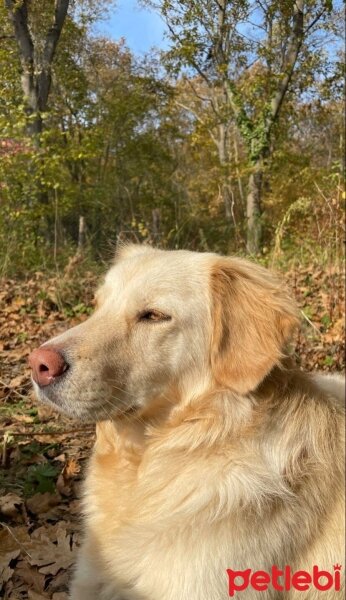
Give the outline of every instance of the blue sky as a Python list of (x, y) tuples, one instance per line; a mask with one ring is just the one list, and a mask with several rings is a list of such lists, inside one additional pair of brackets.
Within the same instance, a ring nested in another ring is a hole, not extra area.
[[(168, 46), (168, 41), (164, 38), (165, 26), (158, 14), (151, 10), (144, 8), (139, 5), (137, 0), (116, 0), (116, 6), (110, 10), (108, 18), (100, 21), (95, 29), (98, 34), (117, 40), (122, 37), (126, 38), (126, 43), (133, 52), (138, 55), (142, 55), (147, 52), (153, 47), (166, 49)], [(340, 9), (342, 6), (342, 0), (335, 0), (335, 9)]]
[(151, 48), (155, 46), (161, 48), (166, 47), (167, 43), (164, 38), (165, 25), (157, 14), (152, 11), (139, 7), (136, 0), (118, 0), (115, 8), (110, 10), (110, 18), (99, 23), (97, 28), (97, 32), (113, 39), (117, 40), (122, 37), (126, 38), (127, 44), (132, 51), (137, 54), (143, 54)]

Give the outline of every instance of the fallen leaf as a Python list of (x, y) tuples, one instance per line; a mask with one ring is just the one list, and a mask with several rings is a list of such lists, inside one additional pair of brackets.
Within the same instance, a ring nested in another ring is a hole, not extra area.
[(11, 568), (7, 565), (3, 565), (0, 557), (0, 591), (1, 591), (4, 584), (8, 582), (11, 578), (14, 571), (15, 570)]
[(72, 485), (71, 487), (72, 480), (80, 471), (80, 466), (75, 459), (71, 458), (72, 459), (68, 459), (63, 468), (62, 472), (60, 473), (56, 483), (56, 488), (62, 495), (67, 497), (71, 496), (72, 492)]
[(39, 572), (36, 568), (30, 566), (25, 560), (20, 560), (16, 568), (16, 575), (26, 583), (27, 588), (39, 593), (43, 592), (45, 585), (45, 576)]
[(38, 593), (33, 590), (28, 590), (28, 599), (31, 600), (46, 600), (50, 597), (48, 595), (44, 595), (40, 593)]
[(60, 569), (67, 569), (75, 562), (75, 546), (71, 546), (71, 535), (66, 530), (66, 524), (60, 521), (56, 526), (46, 527), (42, 527), (35, 531), (32, 536), (32, 543), (29, 561), (31, 565), (37, 565), (41, 573), (48, 575), (56, 575)]
[[(13, 568), (9, 566), (12, 561), (19, 557), (21, 550), (21, 542), (19, 538), (22, 537), (19, 531), (23, 532), (22, 528), (5, 528), (3, 524), (0, 530), (0, 591), (1, 589), (1, 585), (9, 581), (13, 573)], [(26, 539), (29, 539), (28, 534)]]
[(59, 504), (62, 498), (57, 494), (49, 492), (44, 493), (38, 493), (27, 499), (26, 505), (30, 512), (37, 515), (46, 513), (51, 509)]
[(23, 499), (18, 496), (17, 494), (13, 493), (9, 493), (4, 496), (0, 496), (0, 513), (5, 516), (9, 518), (15, 518), (17, 515), (21, 505), (23, 504)]
[(51, 594), (52, 592), (57, 594), (61, 592), (65, 592), (68, 588), (69, 581), (70, 579), (70, 575), (68, 571), (66, 570), (60, 570), (50, 583), (49, 587)]

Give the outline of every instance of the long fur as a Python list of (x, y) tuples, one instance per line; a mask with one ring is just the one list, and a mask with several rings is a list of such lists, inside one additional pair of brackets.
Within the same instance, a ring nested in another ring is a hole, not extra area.
[[(297, 370), (285, 353), (292, 333), (297, 325), (297, 310), (280, 282), (267, 271), (248, 262), (209, 255), (179, 254), (132, 247), (123, 249), (99, 295), (101, 311), (77, 330), (81, 350), (73, 355), (88, 357), (105, 318), (109, 330), (115, 302), (106, 303), (113, 286), (120, 287), (128, 307), (136, 292), (127, 284), (146, 270), (151, 281), (158, 267), (164, 272), (165, 289), (178, 298), (176, 305), (182, 314), (190, 309), (180, 296), (188, 285), (202, 301), (197, 303), (177, 341), (184, 335), (185, 354), (178, 354), (178, 345), (166, 340), (175, 333), (172, 324), (155, 324), (152, 335), (160, 336), (156, 369), (163, 369), (160, 381), (136, 408), (97, 424), (97, 439), (88, 470), (84, 491), (85, 536), (71, 590), (71, 600), (220, 600), (228, 598), (226, 569), (270, 571), (272, 565), (311, 572), (314, 565), (332, 572), (334, 563), (344, 564), (343, 535), (344, 514), (343, 493), (344, 484), (343, 463), (344, 434), (341, 383), (331, 378), (309, 376)], [(261, 599), (298, 598), (335, 600), (342, 594), (334, 591), (276, 592), (270, 589), (261, 593)], [(127, 381), (134, 380), (140, 344), (130, 348), (130, 329), (126, 329), (117, 360), (130, 360), (133, 367)], [(174, 376), (168, 378), (168, 367), (159, 367), (166, 359), (166, 351), (174, 355)], [(259, 593), (250, 588), (238, 594), (245, 600), (257, 598)], [(73, 333), (52, 342), (62, 348), (75, 338)], [(161, 297), (141, 280), (141, 293)], [(141, 365), (143, 388), (150, 376)], [(99, 374), (92, 360), (89, 369), (95, 378)], [(116, 352), (117, 346), (107, 346), (107, 352)], [(151, 347), (149, 338), (145, 338), (147, 353)], [(194, 317), (196, 325), (190, 331), (189, 324)], [(195, 271), (187, 271), (195, 263)]]

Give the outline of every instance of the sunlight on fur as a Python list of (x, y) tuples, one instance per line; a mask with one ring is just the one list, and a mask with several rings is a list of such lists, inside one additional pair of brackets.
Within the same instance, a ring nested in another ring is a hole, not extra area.
[[(289, 565), (295, 570), (311, 570), (314, 565), (330, 571), (337, 562), (344, 566), (343, 381), (339, 376), (307, 375), (297, 369), (288, 354), (289, 343), (298, 325), (297, 310), (282, 282), (268, 270), (242, 259), (184, 251), (164, 251), (145, 246), (123, 245), (97, 294), (97, 310), (87, 321), (48, 342), (42, 347), (61, 353), (69, 368), (49, 386), (34, 385), (39, 398), (77, 419), (97, 421), (97, 437), (84, 485), (83, 505), (85, 533), (71, 588), (71, 600), (220, 600), (228, 598), (226, 569), (269, 571), (272, 565)], [(306, 592), (288, 591), (279, 598), (335, 599), (343, 592), (310, 590)], [(238, 595), (245, 600), (257, 599), (258, 593), (249, 588)], [(261, 595), (266, 600), (279, 597), (272, 588)]]

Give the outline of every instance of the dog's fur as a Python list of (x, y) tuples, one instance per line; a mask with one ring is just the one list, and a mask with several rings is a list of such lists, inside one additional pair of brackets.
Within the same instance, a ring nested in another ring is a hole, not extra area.
[[(122, 248), (97, 295), (97, 310), (86, 322), (47, 343), (64, 353), (71, 368), (52, 385), (37, 390), (40, 397), (76, 417), (97, 421), (97, 438), (87, 475), (84, 492), (85, 536), (71, 590), (72, 600), (220, 600), (228, 598), (227, 568), (270, 571), (272, 565), (312, 571), (313, 564), (332, 573), (335, 562), (344, 565), (343, 540), (344, 509), (342, 380), (304, 375), (285, 358), (286, 346), (298, 322), (295, 306), (281, 283), (270, 272), (248, 261), (183, 251), (164, 251), (132, 245)], [(337, 599), (338, 592), (278, 592), (268, 590), (260, 595), (265, 600), (277, 598)], [(257, 598), (258, 593), (249, 588), (239, 595), (246, 600)]]

